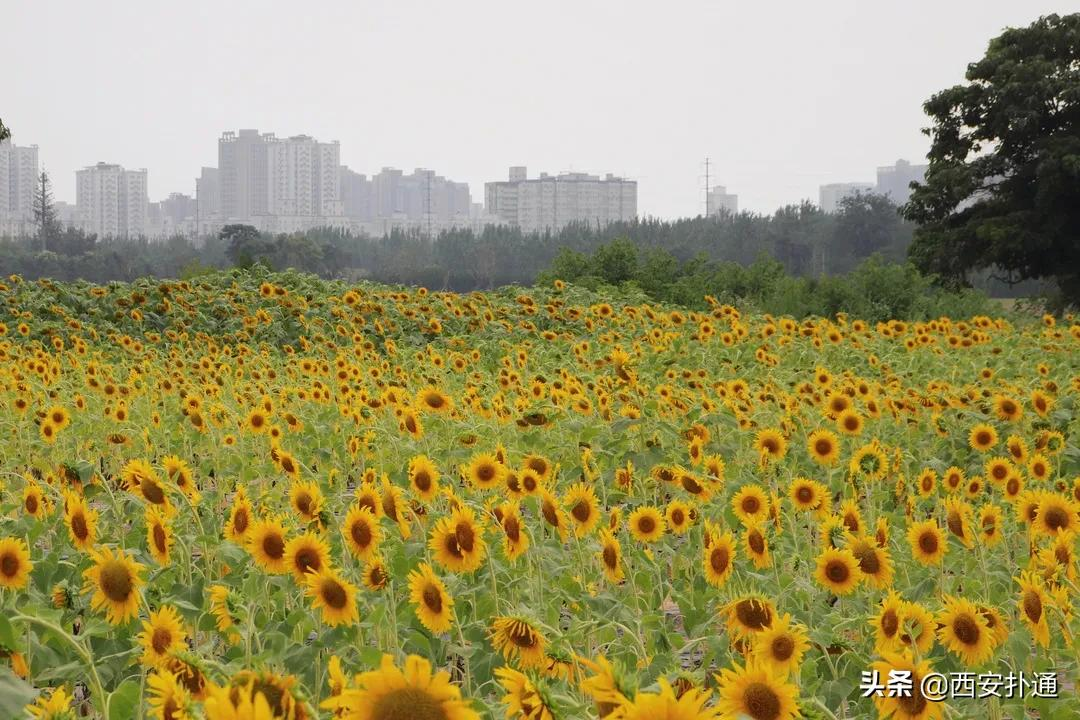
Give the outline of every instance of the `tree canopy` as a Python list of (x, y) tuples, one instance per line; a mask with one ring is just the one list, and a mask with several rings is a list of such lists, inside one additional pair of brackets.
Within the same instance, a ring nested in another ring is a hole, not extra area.
[(3, 123), (2, 119), (0, 119), (0, 142), (10, 137), (10, 131)]
[(1063, 304), (1080, 304), (1080, 13), (1066, 16), (1048, 15), (1025, 28), (1009, 29), (991, 41), (984, 58), (967, 66), (966, 82), (934, 94), (923, 106), (933, 125), (923, 131), (932, 139), (925, 182), (913, 184), (913, 193), (901, 212), (918, 225), (909, 253), (918, 268), (959, 284), (967, 281), (972, 270), (992, 268), (1009, 282), (1043, 278), (1055, 280)]

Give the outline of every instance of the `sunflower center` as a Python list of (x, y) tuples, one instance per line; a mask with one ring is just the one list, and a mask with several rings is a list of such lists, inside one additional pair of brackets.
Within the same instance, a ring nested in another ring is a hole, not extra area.
[(728, 568), (730, 559), (728, 551), (726, 547), (716, 547), (710, 554), (710, 565), (714, 572), (721, 574)]
[(846, 582), (850, 576), (850, 571), (846, 563), (842, 561), (831, 561), (826, 564), (825, 573), (826, 577), (831, 581), (838, 584)]
[(163, 554), (167, 551), (166, 535), (165, 531), (161, 524), (155, 524), (153, 527), (153, 539), (155, 547), (159, 553)]
[(298, 570), (302, 573), (306, 573), (310, 570), (318, 571), (321, 567), (321, 563), (319, 555), (317, 551), (311, 548), (302, 548), (297, 553), (295, 557), (295, 563)]
[(652, 533), (656, 529), (656, 524), (653, 518), (648, 516), (645, 516), (638, 519), (638, 528), (641, 533), (647, 535)]
[(392, 690), (378, 698), (371, 709), (370, 717), (374, 720), (448, 720), (448, 716), (442, 702), (432, 695), (419, 688), (413, 687), (405, 687)]
[(785, 662), (794, 654), (795, 646), (794, 640), (788, 635), (784, 634), (773, 639), (770, 648), (771, 655), (777, 662)]
[(797, 499), (802, 503), (808, 503), (812, 501), (813, 497), (813, 491), (808, 487), (802, 486), (797, 489), (796, 494)]
[(89, 534), (89, 529), (84, 514), (80, 511), (72, 515), (70, 527), (74, 536), (80, 541), (86, 540)]
[(20, 560), (12, 553), (5, 553), (0, 560), (0, 574), (6, 577), (12, 578), (16, 576), (21, 566)]
[(591, 514), (591, 511), (588, 503), (583, 499), (577, 502), (572, 509), (571, 512), (573, 516), (579, 523), (583, 523), (587, 522)]
[(413, 482), (416, 488), (421, 492), (427, 492), (431, 486), (431, 478), (427, 471), (421, 470), (414, 475)]
[(755, 530), (748, 535), (748, 543), (752, 551), (756, 554), (762, 554), (765, 550), (765, 542), (763, 537), (759, 531)]
[(1038, 593), (1029, 590), (1024, 593), (1022, 604), (1025, 614), (1032, 623), (1037, 623), (1041, 620), (1043, 612), (1042, 600)]
[(685, 519), (684, 512), (680, 509), (675, 509), (672, 513), (671, 519), (674, 525), (680, 526), (684, 523)]
[(558, 527), (560, 523), (555, 507), (552, 503), (545, 501), (542, 504), (542, 513), (547, 523), (551, 526)]
[(744, 498), (741, 505), (744, 512), (751, 515), (757, 513), (760, 508), (760, 503), (757, 497), (749, 496)]
[(682, 477), (682, 484), (685, 490), (690, 493), (696, 495), (702, 492), (703, 488), (700, 484), (698, 484), (691, 476), (687, 475)]
[(610, 570), (615, 570), (618, 564), (618, 556), (615, 548), (611, 545), (605, 545), (602, 554), (604, 563)]
[(1045, 512), (1043, 521), (1047, 528), (1056, 531), (1069, 526), (1069, 520), (1068, 513), (1061, 507), (1051, 507)]
[(743, 697), (745, 709), (748, 715), (755, 720), (775, 720), (780, 717), (782, 707), (780, 698), (769, 685), (759, 682), (749, 683), (745, 690)]
[(296, 504), (299, 511), (303, 514), (307, 515), (311, 514), (311, 509), (312, 497), (308, 492), (302, 491), (297, 495)]
[(164, 489), (151, 478), (145, 477), (140, 482), (140, 490), (147, 501), (153, 504), (163, 504), (165, 500)]
[(475, 542), (475, 534), (471, 526), (466, 522), (461, 522), (456, 526), (455, 533), (456, 542), (462, 553), (469, 553), (473, 551)]
[(372, 539), (372, 535), (371, 530), (366, 522), (360, 521), (354, 522), (350, 530), (350, 534), (355, 544), (361, 548), (366, 548), (370, 543)]
[(424, 589), (422, 595), (423, 601), (426, 607), (432, 612), (437, 614), (441, 612), (443, 608), (443, 603), (442, 596), (438, 588), (432, 585), (427, 585)]
[(234, 516), (233, 525), (235, 533), (242, 535), (247, 530), (249, 523), (249, 517), (246, 508), (238, 508)]
[(482, 483), (487, 483), (492, 481), (496, 475), (496, 471), (493, 465), (485, 463), (477, 467), (476, 474), (477, 479)]
[(519, 539), (520, 535), (520, 526), (516, 517), (512, 515), (505, 517), (503, 524), (504, 531), (507, 537), (512, 543), (516, 543)]
[(891, 609), (884, 611), (880, 620), (880, 627), (884, 635), (889, 638), (893, 637), (896, 633), (899, 627), (899, 620), (895, 611)]
[(133, 580), (127, 567), (123, 562), (116, 560), (110, 560), (103, 565), (99, 574), (101, 590), (107, 598), (115, 602), (126, 602), (133, 591)]
[(935, 534), (928, 532), (920, 535), (918, 542), (920, 549), (927, 554), (935, 554), (938, 550), (938, 541)]
[(281, 536), (276, 534), (271, 534), (263, 538), (262, 547), (265, 554), (273, 560), (278, 560), (284, 555), (284, 542)]
[(920, 717), (928, 703), (926, 699), (921, 692), (920, 681), (913, 682), (910, 696), (900, 693), (897, 698), (897, 703), (906, 714), (910, 717)]
[(821, 438), (816, 441), (815, 448), (816, 453), (820, 456), (828, 456), (832, 451), (832, 445), (831, 441), (825, 438)]
[(33, 515), (37, 513), (39, 505), (38, 498), (32, 494), (25, 498), (24, 504), (27, 514)]
[(514, 627), (509, 634), (509, 638), (513, 644), (520, 648), (530, 648), (536, 645), (537, 641), (536, 634), (528, 626), (523, 623), (516, 623)]
[(340, 610), (346, 607), (347, 601), (347, 595), (343, 586), (339, 583), (331, 579), (323, 580), (320, 592), (322, 599), (326, 605), (336, 610)]
[(761, 630), (771, 625), (772, 619), (772, 615), (770, 609), (762, 602), (752, 599), (745, 599), (737, 603), (735, 608), (736, 616), (742, 625), (752, 630)]
[(863, 572), (874, 577), (881, 569), (881, 564), (877, 554), (873, 548), (869, 547), (861, 547), (856, 549), (855, 554), (858, 560), (860, 568)]
[(973, 645), (977, 644), (980, 638), (980, 628), (974, 619), (966, 615), (960, 615), (953, 621), (953, 631), (958, 640), (965, 645)]
[(172, 635), (171, 631), (165, 628), (156, 628), (153, 633), (151, 639), (151, 646), (156, 654), (161, 655), (165, 653), (172, 643)]

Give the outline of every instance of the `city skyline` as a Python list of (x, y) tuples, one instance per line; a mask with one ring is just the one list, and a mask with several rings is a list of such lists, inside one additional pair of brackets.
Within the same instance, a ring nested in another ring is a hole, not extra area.
[[(437, 168), (443, 175), (468, 183), (474, 196), (512, 164), (563, 171), (610, 172), (639, 182), (639, 214), (681, 218), (705, 212), (702, 159), (712, 157), (714, 182), (739, 195), (739, 207), (760, 213), (818, 196), (818, 185), (872, 177), (873, 168), (902, 158), (920, 164), (928, 147), (921, 104), (933, 93), (961, 81), (967, 64), (982, 56), (988, 39), (1007, 26), (1026, 25), (1039, 14), (1070, 9), (1064, 2), (911, 4), (761, 7), (685, 1), (660, 8), (628, 2), (613, 13), (604, 3), (518, 7), (488, 1), (438, 6), (410, 1), (391, 4), (325, 3), (302, 9), (269, 1), (256, 14), (239, 5), (198, 2), (158, 6), (115, 1), (88, 6), (65, 1), (17, 4), (6, 13), (0, 38), (13, 57), (35, 57), (31, 72), (14, 74), (5, 84), (3, 116), (18, 145), (39, 144), (42, 165), (57, 178), (57, 198), (74, 198), (74, 170), (100, 161), (150, 169), (150, 198), (194, 192), (192, 177), (216, 162), (216, 150), (206, 142), (224, 128), (273, 127), (283, 136), (302, 133), (341, 141), (343, 164), (367, 174), (385, 166)], [(40, 39), (47, 36), (53, 51), (38, 53)]]

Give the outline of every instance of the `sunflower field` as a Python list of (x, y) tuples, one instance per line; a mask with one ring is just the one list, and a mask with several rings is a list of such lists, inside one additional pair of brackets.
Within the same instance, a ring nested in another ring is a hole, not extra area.
[[(463, 295), (253, 270), (102, 286), (2, 278), (0, 291), (0, 643), (0, 718), (474, 720), (481, 718), (651, 720), (838, 718), (1080, 718), (1077, 536), (1080, 530), (1080, 322), (1070, 317), (953, 318), (869, 324), (853, 317), (786, 319), (710, 302), (708, 313), (620, 300), (564, 284)], [(1037, 691), (940, 700), (923, 695), (920, 680), (931, 673), (1015, 673), (1054, 679), (1057, 698)], [(905, 695), (862, 692), (863, 673), (903, 672), (914, 681)]]

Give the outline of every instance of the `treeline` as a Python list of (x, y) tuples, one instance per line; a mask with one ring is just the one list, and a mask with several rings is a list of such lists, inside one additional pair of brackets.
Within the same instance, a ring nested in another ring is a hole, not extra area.
[(563, 249), (549, 269), (538, 275), (537, 284), (549, 284), (559, 279), (596, 290), (613, 291), (629, 297), (641, 295), (648, 299), (703, 309), (708, 307), (706, 295), (724, 303), (752, 307), (769, 313), (799, 317), (811, 315), (832, 316), (841, 311), (873, 322), (893, 318), (928, 319), (942, 316), (965, 317), (994, 312), (986, 294), (975, 289), (951, 290), (937, 286), (910, 263), (887, 262), (875, 254), (845, 274), (816, 277), (791, 276), (779, 261), (764, 255), (748, 266), (728, 261), (712, 261), (700, 256), (683, 263), (663, 249), (640, 250), (628, 240), (615, 240), (590, 255)]

